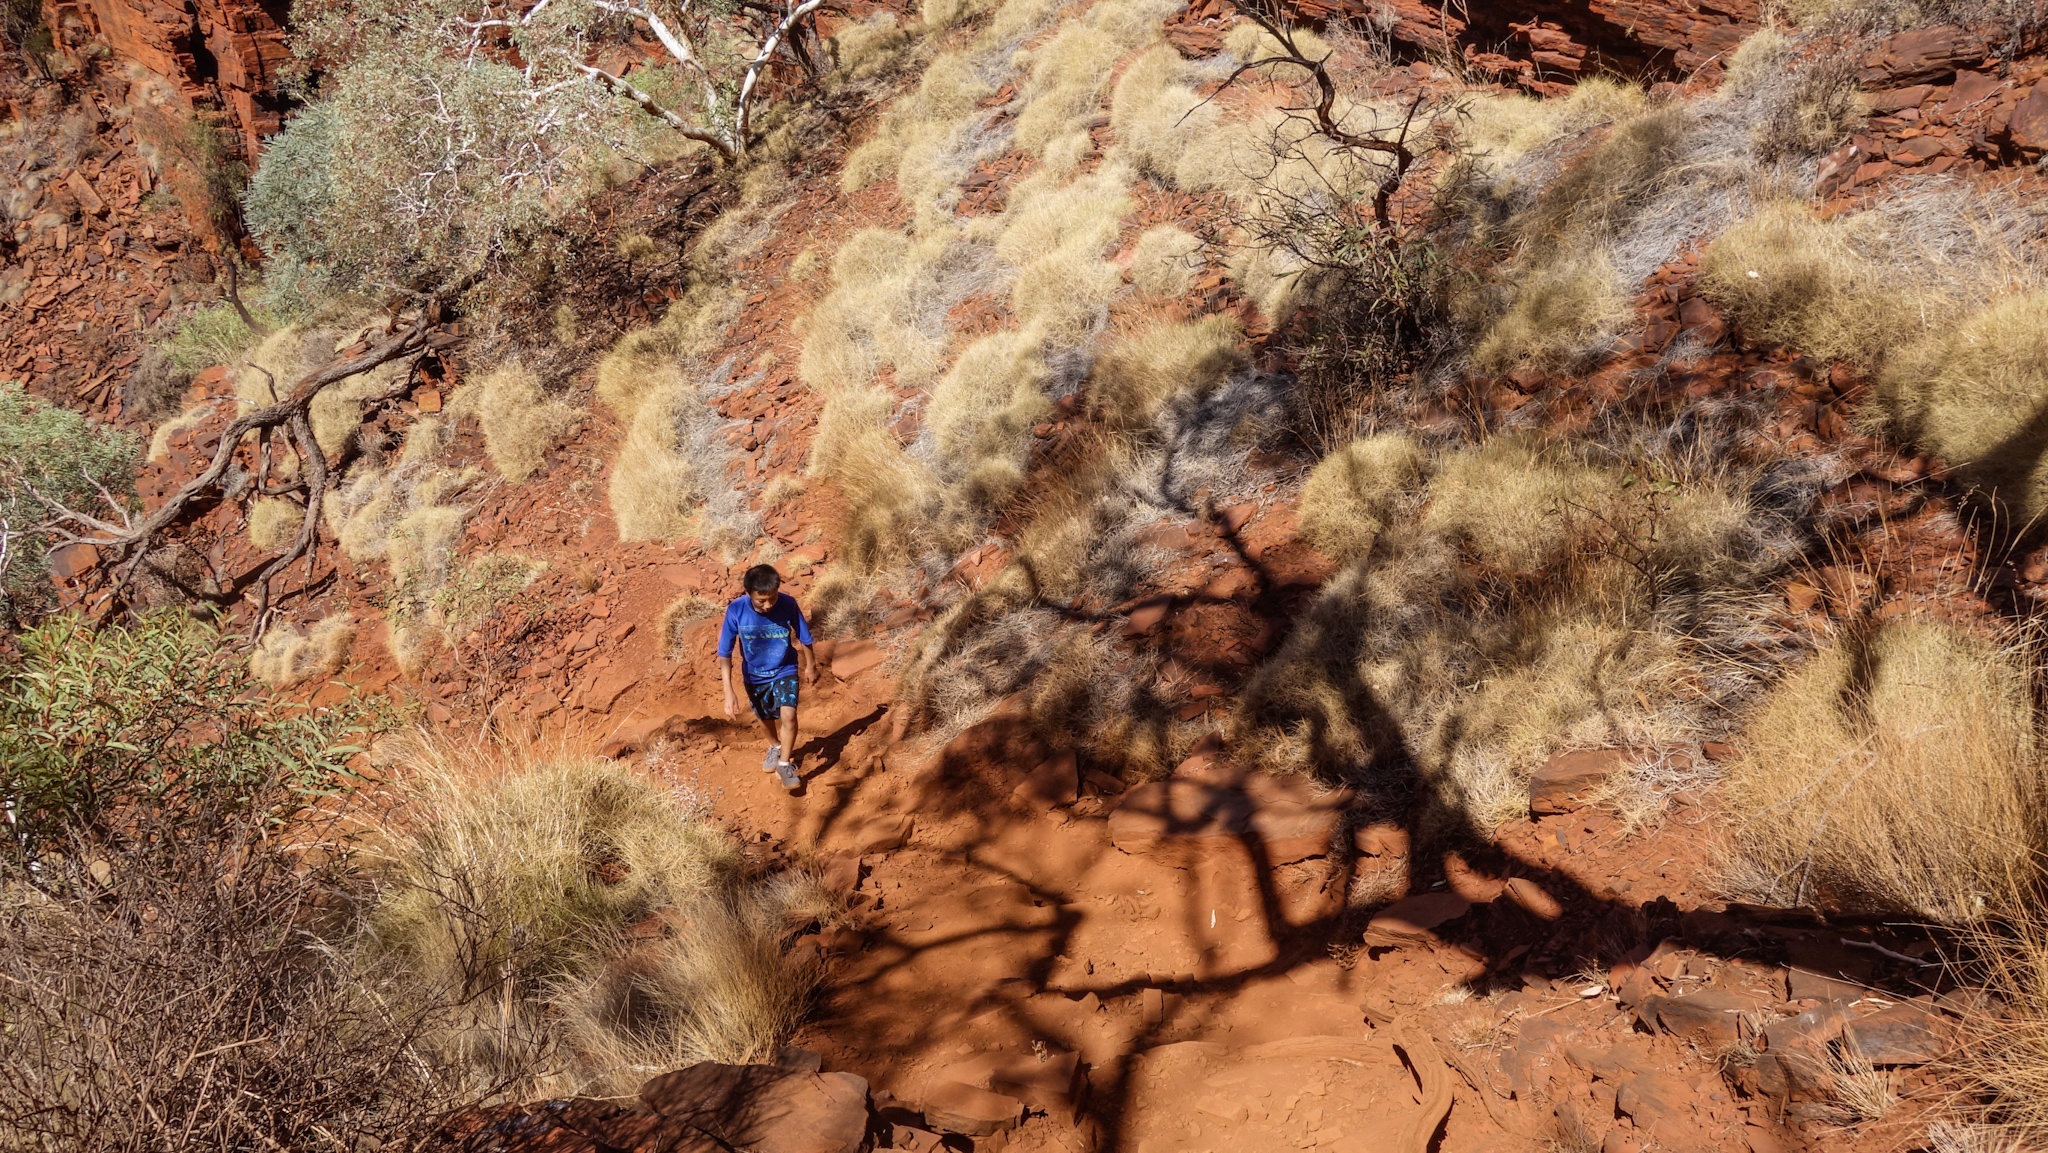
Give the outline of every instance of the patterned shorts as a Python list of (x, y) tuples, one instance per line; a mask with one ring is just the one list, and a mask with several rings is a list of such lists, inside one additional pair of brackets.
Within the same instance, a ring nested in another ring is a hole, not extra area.
[(782, 707), (796, 708), (799, 697), (799, 677), (792, 674), (770, 682), (745, 684), (745, 690), (750, 703), (757, 716), (764, 721), (773, 722), (778, 720)]

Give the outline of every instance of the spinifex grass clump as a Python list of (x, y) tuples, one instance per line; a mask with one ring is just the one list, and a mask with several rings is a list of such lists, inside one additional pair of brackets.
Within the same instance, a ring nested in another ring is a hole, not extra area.
[(369, 921), (376, 954), (396, 966), (422, 995), (459, 1006), (431, 1043), (448, 1059), (484, 1078), (536, 1077), (565, 1092), (628, 1092), (653, 1071), (709, 1060), (742, 1062), (767, 1058), (800, 1020), (818, 976), (815, 966), (790, 956), (784, 948), (793, 930), (828, 911), (816, 884), (798, 873), (763, 877), (749, 871), (736, 840), (712, 823), (698, 797), (648, 780), (616, 762), (578, 755), (407, 738), (390, 749), (390, 789), (398, 803), (379, 823), (382, 895)]

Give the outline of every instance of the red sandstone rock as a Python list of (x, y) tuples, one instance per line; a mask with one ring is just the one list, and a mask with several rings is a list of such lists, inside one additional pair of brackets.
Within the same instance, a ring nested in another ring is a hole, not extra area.
[(923, 1110), (927, 1123), (937, 1131), (973, 1137), (988, 1136), (1014, 1127), (1023, 1112), (1023, 1103), (1013, 1097), (952, 1080), (938, 1080), (926, 1093)]
[(1985, 39), (1970, 30), (1952, 25), (1939, 25), (1900, 33), (1887, 38), (1863, 58), (1860, 78), (1866, 86), (1887, 87), (1934, 79), (1985, 60), (1988, 49)]
[(1454, 893), (1435, 892), (1411, 896), (1396, 902), (1370, 921), (1362, 939), (1367, 945), (1377, 947), (1400, 947), (1430, 940), (1440, 927), (1467, 914), (1472, 903)]
[(1573, 751), (1555, 755), (1532, 775), (1529, 794), (1530, 812), (1539, 815), (1565, 813), (1578, 808), (1584, 795), (1604, 782), (1622, 767), (1622, 752), (1610, 749)]
[(1843, 1046), (1849, 1053), (1877, 1066), (1918, 1065), (1937, 1060), (1945, 1054), (1950, 1046), (1949, 1030), (1938, 1015), (1917, 1005), (1900, 1003), (1870, 1015), (1846, 1022), (1843, 1027)]
[(1654, 1021), (1664, 1032), (1710, 1047), (1726, 1047), (1739, 1040), (1742, 1015), (1760, 1008), (1756, 999), (1731, 991), (1715, 988), (1677, 997), (1650, 996), (1644, 1000), (1641, 1010), (1642, 1018)]
[(1504, 887), (1504, 893), (1514, 904), (1545, 921), (1558, 919), (1563, 913), (1562, 905), (1542, 887), (1527, 878), (1517, 877), (1507, 881)]
[(854, 1153), (864, 1147), (868, 1125), (868, 1086), (864, 1079), (845, 1072), (821, 1073), (797, 1071), (765, 1065), (726, 1065), (706, 1062), (654, 1078), (641, 1087), (639, 1095), (644, 1105), (667, 1118), (683, 1121), (731, 1147), (751, 1148), (762, 1153)]
[(245, 157), (254, 160), (263, 137), (280, 129), (279, 71), (290, 59), (281, 24), (271, 11), (256, 0), (45, 0), (45, 18), (52, 28), (73, 30), (60, 47), (75, 54), (102, 39), (115, 59), (130, 62), (167, 81), (190, 110), (217, 106), (229, 112), (244, 142)]
[(2015, 146), (2028, 153), (2037, 154), (2048, 151), (2048, 81), (2042, 81), (2034, 86), (2028, 94), (2013, 107), (2007, 125), (2007, 131)]

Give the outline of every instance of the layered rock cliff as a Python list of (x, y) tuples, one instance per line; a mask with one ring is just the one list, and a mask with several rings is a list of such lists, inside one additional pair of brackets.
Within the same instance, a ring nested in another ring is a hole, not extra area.
[(248, 157), (253, 158), (263, 137), (281, 127), (280, 67), (290, 58), (283, 38), (290, 5), (284, 0), (45, 0), (45, 19), (54, 32), (59, 51), (76, 59), (102, 47), (113, 61), (142, 69), (165, 81), (192, 112), (220, 112), (238, 136)]

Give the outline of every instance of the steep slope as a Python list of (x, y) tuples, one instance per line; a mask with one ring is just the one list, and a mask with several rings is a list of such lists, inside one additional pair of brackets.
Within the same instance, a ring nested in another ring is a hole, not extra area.
[[(362, 461), (328, 522), (340, 548), (280, 583), (292, 616), (271, 654), (328, 695), (387, 691), (434, 724), (569, 734), (662, 779), (701, 788), (759, 851), (812, 866), (850, 902), (849, 922), (798, 942), (832, 958), (830, 995), (798, 1042), (868, 1082), (884, 1147), (1112, 1149), (1424, 1148), (1442, 1123), (1441, 1149), (1893, 1148), (1925, 1142), (1959, 1082), (1939, 1064), (1982, 1011), (1940, 960), (1954, 938), (1850, 907), (1821, 918), (1729, 879), (1727, 773), (1741, 774), (1749, 708), (1812, 654), (1910, 616), (1986, 631), (2026, 614), (2048, 580), (2036, 541), (2002, 528), (1966, 468), (1870, 419), (1880, 364), (1772, 324), (1796, 311), (1730, 241), (1787, 200), (1813, 221), (1899, 221), (1858, 252), (1893, 278), (1919, 250), (2030, 276), (2048, 71), (2028, 40), (1945, 26), (1873, 38), (1853, 57), (1871, 116), (1801, 134), (1802, 117), (1828, 119), (1827, 40), (1709, 69), (1755, 28), (1754, 11), (1475, 13), (1452, 40), (1494, 44), (1511, 27), (1530, 58), (1465, 57), (1542, 93), (1599, 68), (1683, 76), (1658, 103), (1591, 84), (1543, 106), (1339, 39), (1363, 117), (1428, 106), (1437, 140), (1466, 129), (1485, 145), (1423, 166), (1398, 209), (1469, 278), (1449, 321), (1465, 348), (1344, 394), (1353, 423), (1301, 432), (1341, 304), (1258, 226), (1284, 216), (1253, 173), (1264, 158), (1311, 211), (1327, 207), (1296, 161), (1352, 202), (1381, 172), (1286, 136), (1298, 90), (1278, 81), (1217, 85), (1268, 42), (1221, 6), (1009, 4), (870, 20), (841, 33), (842, 68), (871, 71), (854, 135), (752, 171), (711, 226), (679, 238), (658, 223), (683, 180), (654, 171), (602, 205), (614, 237), (689, 248), (613, 325), (630, 331), (554, 404), (536, 461), (509, 466), (483, 389), (517, 358), (458, 348), (368, 422)], [(749, 563), (772, 560), (819, 619), (830, 676), (806, 705), (803, 790), (785, 795), (718, 704), (711, 618)], [(233, 589), (264, 557), (254, 516), (228, 501), (185, 529), (187, 585)], [(201, 372), (143, 487), (158, 498), (210, 449), (246, 380)], [(529, 1137), (470, 1147), (622, 1147), (645, 1119), (534, 1112)], [(69, 253), (69, 232), (23, 247), (38, 311), (76, 307), (42, 262)], [(40, 390), (106, 400), (43, 345), (19, 344)], [(1448, 16), (1388, 8), (1381, 32), (1432, 49)], [(108, 183), (103, 162), (87, 184), (117, 184), (102, 260), (145, 178)], [(346, 618), (343, 652), (286, 651)], [(1929, 238), (1938, 213), (1973, 226)]]

